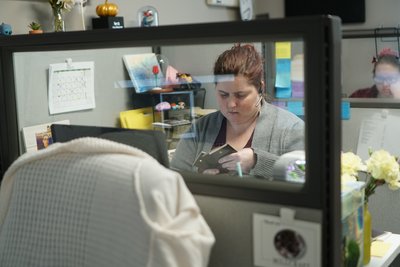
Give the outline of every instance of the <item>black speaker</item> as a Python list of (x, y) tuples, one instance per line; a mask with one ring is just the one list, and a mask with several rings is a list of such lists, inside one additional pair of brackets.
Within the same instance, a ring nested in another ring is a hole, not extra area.
[(92, 25), (93, 29), (101, 29), (105, 28), (114, 29), (120, 29), (124, 28), (124, 22), (123, 17), (100, 17), (98, 18), (92, 18)]

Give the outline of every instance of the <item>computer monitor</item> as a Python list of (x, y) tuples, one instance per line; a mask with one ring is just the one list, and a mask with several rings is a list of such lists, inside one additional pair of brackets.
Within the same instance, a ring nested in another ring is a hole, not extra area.
[(67, 142), (74, 139), (82, 137), (97, 137), (117, 142), (135, 147), (144, 151), (154, 158), (164, 166), (169, 167), (169, 162), (166, 144), (166, 138), (164, 132), (153, 130), (147, 130), (131, 129), (107, 127), (88, 126), (78, 125), (72, 125), (52, 124), (51, 127), (53, 142)]
[(366, 7), (365, 0), (355, 0), (351, 1), (339, 0), (330, 0), (326, 1), (314, 0), (285, 0), (284, 7), (285, 5), (285, 17), (302, 16), (318, 15), (327, 14), (334, 15), (340, 17), (343, 23), (364, 23), (366, 16)]

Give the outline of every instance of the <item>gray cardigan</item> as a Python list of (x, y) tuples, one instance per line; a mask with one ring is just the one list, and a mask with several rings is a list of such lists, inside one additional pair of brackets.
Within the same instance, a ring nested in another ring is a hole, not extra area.
[[(251, 147), (256, 155), (257, 162), (249, 174), (266, 177), (271, 177), (273, 165), (280, 155), (295, 150), (304, 150), (304, 122), (292, 113), (270, 104), (264, 102), (257, 120)], [(200, 118), (193, 126), (191, 130), (195, 132), (194, 137), (182, 139), (179, 142), (171, 162), (171, 167), (177, 169), (197, 172), (197, 168), (193, 166), (195, 159), (202, 151), (206, 152), (210, 151), (219, 132), (224, 118), (221, 112), (217, 111)]]

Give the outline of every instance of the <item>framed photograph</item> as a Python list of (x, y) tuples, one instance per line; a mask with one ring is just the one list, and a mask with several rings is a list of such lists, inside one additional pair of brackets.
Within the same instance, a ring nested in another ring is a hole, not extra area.
[(25, 152), (40, 150), (46, 148), (53, 143), (53, 140), (50, 126), (54, 123), (59, 124), (70, 124), (69, 120), (60, 121), (43, 124), (26, 127), (23, 128), (22, 131), (25, 149)]
[(124, 63), (136, 92), (137, 93), (143, 93), (155, 89), (160, 89), (160, 86), (162, 86), (161, 81), (163, 81), (163, 74), (160, 67), (156, 54), (152, 53), (145, 53), (143, 54), (124, 55), (123, 58)]
[(321, 224), (301, 220), (297, 220), (293, 218), (289, 219), (276, 216), (257, 214), (253, 214), (253, 229), (254, 251), (254, 266), (280, 267), (287, 266), (321, 266)]

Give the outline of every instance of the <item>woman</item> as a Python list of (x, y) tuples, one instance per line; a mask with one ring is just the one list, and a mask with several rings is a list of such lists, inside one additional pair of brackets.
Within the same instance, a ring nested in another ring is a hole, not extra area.
[[(182, 170), (198, 171), (194, 164), (195, 160), (203, 152), (209, 153), (213, 148), (221, 146), (227, 143), (238, 151), (218, 159), (223, 169), (236, 172), (239, 162), (242, 173), (267, 177), (271, 177), (273, 164), (280, 155), (290, 151), (304, 149), (304, 122), (293, 114), (265, 102), (263, 95), (264, 93), (263, 60), (253, 45), (236, 45), (220, 55), (214, 65), (214, 74), (216, 78), (216, 96), (220, 110), (199, 119), (191, 129), (196, 133), (192, 138), (183, 139), (179, 142), (170, 167)], [(207, 169), (203, 173), (216, 174), (220, 173), (220, 169)]]
[(373, 73), (374, 85), (369, 88), (360, 89), (354, 92), (349, 96), (352, 98), (400, 98), (400, 66), (398, 54), (394, 51), (390, 49), (383, 49), (379, 54), (377, 58), (372, 61), (374, 62)]

